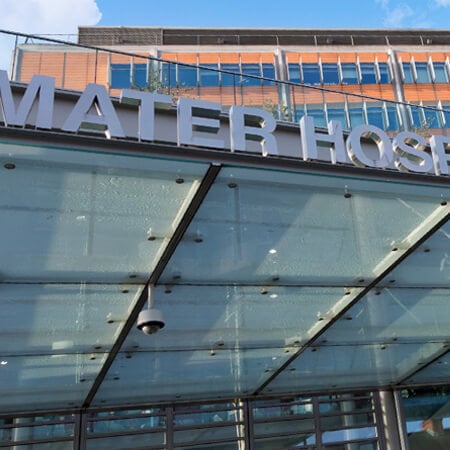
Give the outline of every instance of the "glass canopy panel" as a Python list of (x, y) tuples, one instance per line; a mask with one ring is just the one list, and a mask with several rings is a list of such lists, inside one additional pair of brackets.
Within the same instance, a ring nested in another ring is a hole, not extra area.
[[(447, 343), (447, 352), (441, 357), (432, 363), (428, 365), (423, 369), (414, 374), (409, 378), (405, 380), (405, 384), (420, 384), (443, 383), (448, 383), (450, 374), (450, 354), (448, 351), (449, 347)], [(444, 353), (446, 349), (442, 347), (442, 352)]]
[[(56, 284), (4, 284), (0, 285), (0, 306), (2, 312), (0, 316), (0, 358), (6, 359), (11, 356), (26, 355), (62, 355), (82, 352), (94, 355), (109, 350), (130, 310), (134, 305), (142, 289), (141, 285), (130, 285)], [(0, 386), (0, 390), (9, 389), (4, 382)]]
[(59, 354), (31, 356), (27, 355), (2, 357), (0, 364), (0, 408), (2, 412), (70, 408), (79, 407), (87, 394), (107, 354), (97, 353), (95, 359), (88, 355), (75, 352), (71, 354)]
[(450, 305), (449, 301), (450, 289), (406, 288), (386, 288), (373, 290), (345, 313), (322, 337), (330, 344), (356, 344), (421, 343), (432, 342), (439, 343), (446, 343), (448, 339), (448, 332), (450, 328)]
[(399, 286), (412, 286), (437, 287), (450, 288), (450, 222), (439, 229), (428, 239), (411, 255), (391, 273), (391, 277), (395, 280), (395, 284)]
[(435, 209), (448, 189), (443, 187), (393, 183), (389, 181), (260, 170), (237, 168), (224, 168), (200, 208), (195, 218), (162, 276), (162, 283), (227, 284), (241, 283), (264, 285), (274, 280), (283, 285), (310, 285), (345, 286), (366, 283), (378, 275), (376, 268), (392, 250), (393, 243), (400, 242), (418, 227)]
[(215, 399), (249, 394), (275, 366), (284, 363), (289, 355), (283, 348), (242, 349), (220, 348), (215, 349), (205, 348), (193, 351), (164, 351), (154, 352), (138, 351), (134, 353), (123, 352), (119, 353), (93, 401), (92, 406), (112, 404), (147, 403), (178, 400)]
[[(199, 398), (198, 388), (203, 389), (206, 397), (241, 394), (251, 392), (301, 346), (309, 340), (310, 332), (322, 317), (344, 294), (343, 288), (299, 287), (268, 286), (264, 288), (253, 286), (199, 286), (168, 285), (155, 288), (154, 305), (163, 312), (166, 323), (165, 329), (150, 337), (133, 328), (123, 346), (119, 358), (113, 364), (106, 378), (120, 377), (121, 382), (134, 384), (135, 395), (147, 396), (151, 394), (153, 400), (165, 400), (158, 397), (167, 382), (164, 372), (166, 368), (170, 377), (171, 389), (178, 389), (183, 398)], [(153, 380), (144, 374), (142, 384), (140, 375), (131, 383), (133, 374), (140, 371), (143, 357), (153, 361), (160, 360), (164, 367)], [(104, 399), (110, 396), (119, 402), (127, 399), (128, 393), (121, 389), (112, 388), (118, 383), (112, 383), (111, 393), (107, 384), (102, 386), (97, 397)], [(209, 376), (209, 363), (217, 384), (186, 382), (186, 378), (196, 380)], [(235, 370), (228, 369), (224, 358), (244, 369)], [(214, 367), (219, 364), (225, 369), (216, 375)], [(170, 354), (174, 361), (164, 361)]]
[[(34, 146), (22, 146), (0, 143), (0, 159), (3, 172), (0, 181), (1, 212), (0, 233), (8, 238), (4, 240), (0, 253), (0, 271), (3, 281), (52, 281), (125, 282), (131, 278), (133, 282), (146, 281), (176, 226), (175, 219), (181, 215), (180, 211), (205, 172), (208, 165), (173, 161), (166, 161), (148, 158), (81, 152)], [(148, 241), (149, 231), (157, 239)]]
[(371, 387), (391, 385), (403, 375), (417, 366), (418, 361), (424, 359), (431, 353), (441, 348), (441, 344), (434, 343), (416, 344), (403, 344), (391, 343), (387, 345), (328, 345), (324, 340), (318, 342), (318, 346), (306, 350), (266, 387), (263, 392), (267, 394), (274, 393), (335, 389), (344, 389)]

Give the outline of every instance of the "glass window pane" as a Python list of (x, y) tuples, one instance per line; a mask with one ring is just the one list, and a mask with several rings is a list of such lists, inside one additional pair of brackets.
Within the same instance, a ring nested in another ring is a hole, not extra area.
[(446, 68), (446, 64), (442, 62), (434, 62), (433, 64), (434, 74), (435, 72), (435, 77), (434, 81), (437, 83), (443, 82), (447, 82), (449, 81), (448, 74)]
[(386, 129), (387, 130), (391, 131), (395, 131), (400, 129), (399, 122), (399, 117), (397, 109), (397, 107), (393, 105), (389, 105), (391, 106), (387, 106), (386, 110), (387, 114), (388, 122)]
[(402, 400), (406, 421), (409, 449), (414, 450), (433, 449), (433, 450), (450, 448), (450, 415), (449, 411), (450, 393), (448, 387), (422, 388), (420, 389), (410, 389), (402, 391)]
[(424, 122), (422, 110), (422, 108), (418, 107), (410, 106), (409, 108), (411, 121), (413, 127), (419, 128), (423, 126)]
[[(200, 86), (205, 87), (214, 87), (219, 86), (219, 79), (218, 64), (205, 64), (202, 66), (206, 68), (200, 70)], [(216, 69), (214, 70), (207, 70), (209, 69)]]
[(450, 105), (443, 105), (442, 108), (442, 113), (444, 121), (443, 126), (450, 128)]
[(162, 77), (161, 81), (163, 87), (175, 87), (176, 85), (176, 64), (174, 63), (163, 63), (162, 68)]
[(440, 126), (440, 122), (438, 114), (439, 113), (435, 110), (424, 108), (425, 125), (428, 129), (431, 128), (439, 128)]
[[(242, 73), (245, 75), (251, 75), (257, 77), (261, 77), (261, 69), (259, 65), (260, 64), (242, 64)], [(257, 78), (249, 77), (243, 77), (243, 85), (246, 86), (257, 86), (261, 85), (261, 80)]]
[(348, 129), (348, 127), (345, 109), (344, 105), (327, 105), (327, 113), (328, 121), (333, 120), (339, 121), (342, 125), (343, 129)]
[(133, 67), (133, 87), (144, 88), (147, 86), (147, 64), (143, 63), (145, 64), (139, 63), (141, 64), (135, 64)]
[[(262, 66), (263, 76), (264, 78), (275, 79), (275, 69), (273, 64), (269, 63), (263, 63)], [(274, 85), (275, 83), (271, 81), (265, 80), (263, 80), (263, 84), (266, 85)]]
[(416, 62), (415, 65), (416, 66), (417, 80), (418, 83), (429, 83), (432, 81), (431, 80), (427, 62)]
[[(240, 84), (240, 75), (236, 75), (225, 73), (221, 73), (221, 85), (224, 86), (236, 86)], [(221, 64), (221, 70), (239, 73), (239, 64)]]
[(367, 114), (368, 124), (373, 125), (382, 129), (384, 129), (383, 110), (381, 106), (368, 106), (367, 110)]
[(192, 87), (197, 86), (197, 68), (195, 67), (188, 66), (178, 65), (178, 85), (182, 87)]
[(412, 83), (414, 82), (413, 77), (411, 65), (412, 64), (404, 62), (402, 65), (404, 79), (404, 83)]
[(339, 78), (338, 65), (334, 63), (325, 63), (327, 64), (322, 64), (323, 78), (324, 85), (325, 84), (339, 84)]
[(120, 88), (118, 89), (128, 88), (131, 86), (131, 82), (130, 75), (131, 68), (130, 64), (111, 64), (111, 88)]
[(387, 63), (378, 63), (379, 68), (380, 80), (379, 79), (380, 84), (388, 84), (391, 82), (389, 68)]
[(304, 63), (306, 64), (302, 64), (303, 76), (303, 81), (306, 85), (307, 84), (317, 85), (321, 83), (319, 65), (314, 63)]
[(312, 105), (308, 106), (307, 104), (307, 115), (312, 116), (314, 119), (315, 126), (320, 127), (326, 127), (326, 124), (325, 113), (323, 105)]
[(289, 80), (293, 82), (299, 83), (301, 82), (300, 75), (299, 65), (297, 64), (288, 64), (288, 66)]
[(358, 84), (359, 82), (358, 78), (357, 67), (355, 63), (343, 63), (341, 64), (342, 74), (342, 80), (343, 84)]
[(364, 112), (362, 106), (352, 106), (349, 108), (350, 124), (351, 128), (355, 128), (355, 127), (360, 125), (365, 124)]
[(375, 64), (373, 63), (360, 63), (361, 77), (361, 82), (364, 84), (375, 84), (377, 81), (375, 68)]

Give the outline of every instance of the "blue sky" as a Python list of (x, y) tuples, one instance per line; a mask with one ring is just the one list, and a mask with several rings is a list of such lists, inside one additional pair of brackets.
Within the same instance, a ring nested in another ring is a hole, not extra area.
[(124, 2), (111, 0), (96, 0), (102, 15), (99, 25), (177, 26), (184, 27), (234, 27), (339, 28), (448, 28), (450, 24), (450, 0), (417, 0), (413, 1), (381, 0), (284, 0), (224, 0), (172, 0), (168, 1), (146, 0), (129, 0), (124, 9)]

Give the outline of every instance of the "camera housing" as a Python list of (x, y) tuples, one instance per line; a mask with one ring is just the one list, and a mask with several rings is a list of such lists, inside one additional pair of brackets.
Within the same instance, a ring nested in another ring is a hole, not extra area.
[(145, 334), (150, 335), (157, 333), (160, 329), (164, 328), (165, 324), (162, 312), (157, 309), (151, 308), (149, 309), (142, 310), (139, 314), (137, 322), (137, 328)]

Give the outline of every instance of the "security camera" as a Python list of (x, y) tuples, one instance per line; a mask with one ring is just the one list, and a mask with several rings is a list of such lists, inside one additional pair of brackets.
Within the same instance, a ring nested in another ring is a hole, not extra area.
[(162, 312), (160, 310), (152, 308), (142, 310), (139, 314), (137, 322), (137, 328), (147, 335), (151, 335), (157, 333), (160, 329), (164, 328), (165, 324)]

